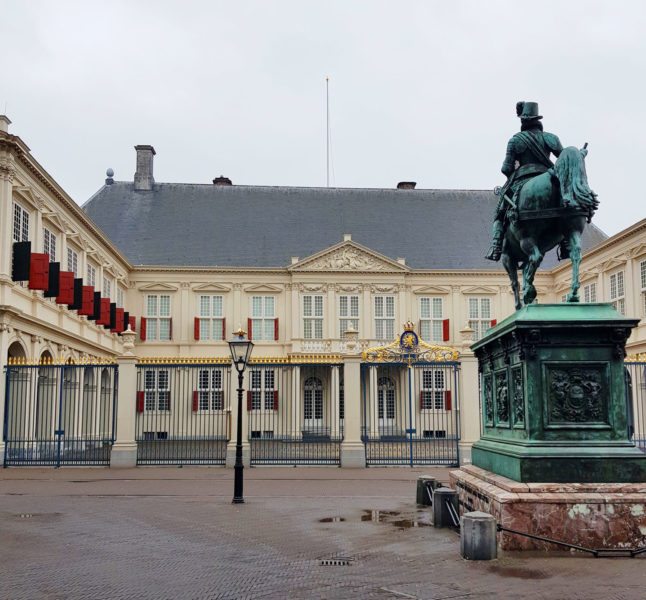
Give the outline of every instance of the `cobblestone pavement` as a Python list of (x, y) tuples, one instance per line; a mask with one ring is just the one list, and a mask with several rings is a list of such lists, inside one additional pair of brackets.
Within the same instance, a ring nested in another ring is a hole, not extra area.
[[(245, 505), (232, 505), (233, 472), (220, 468), (142, 468), (130, 470), (90, 469), (0, 469), (0, 599), (23, 599), (378, 599), (592, 599), (643, 600), (646, 596), (646, 570), (643, 559), (596, 559), (586, 556), (558, 556), (509, 554), (490, 562), (466, 562), (459, 557), (459, 539), (453, 531), (430, 528), (428, 510), (415, 507), (415, 483), (418, 475), (431, 473), (448, 482), (448, 470), (406, 468), (350, 470), (327, 468), (258, 468), (245, 470)], [(321, 561), (332, 560), (346, 564), (326, 565)]]

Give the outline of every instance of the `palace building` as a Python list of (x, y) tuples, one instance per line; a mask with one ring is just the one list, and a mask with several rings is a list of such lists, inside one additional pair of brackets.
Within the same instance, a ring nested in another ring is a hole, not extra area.
[[(0, 451), (6, 466), (24, 464), (231, 464), (231, 426), (238, 419), (235, 373), (231, 372), (228, 341), (241, 326), (255, 345), (246, 373), (242, 414), (247, 464), (329, 464), (347, 466), (379, 464), (454, 464), (469, 459), (469, 447), (479, 436), (478, 373), (469, 345), (515, 310), (507, 276), (500, 265), (483, 259), (489, 245), (490, 223), (497, 198), (492, 191), (419, 189), (405, 181), (390, 189), (357, 189), (245, 186), (221, 176), (209, 184), (157, 183), (153, 175), (154, 147), (137, 145), (134, 180), (115, 180), (111, 172), (99, 190), (80, 208), (37, 162), (24, 142), (9, 132), (9, 119), (0, 115), (0, 355), (4, 369), (0, 415), (5, 425)], [(646, 353), (646, 223), (645, 219), (609, 238), (591, 224), (583, 234), (582, 302), (611, 302), (620, 313), (642, 320), (628, 342), (629, 354)], [(559, 263), (550, 252), (535, 279), (541, 303), (562, 302), (569, 288), (570, 261)], [(413, 332), (420, 343), (407, 354), (396, 341), (404, 331)]]

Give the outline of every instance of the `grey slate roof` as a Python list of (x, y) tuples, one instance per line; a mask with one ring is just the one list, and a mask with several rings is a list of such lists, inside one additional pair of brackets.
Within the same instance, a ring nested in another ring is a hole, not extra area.
[[(405, 257), (407, 266), (416, 269), (502, 269), (501, 265), (482, 258), (490, 244), (491, 222), (497, 198), (491, 191), (465, 190), (421, 190), (278, 187), (156, 183), (152, 191), (135, 191), (132, 182), (116, 182), (100, 189), (83, 207), (88, 216), (97, 224), (134, 265), (266, 267), (286, 267), (292, 255), (304, 258), (342, 241), (344, 232), (352, 234), (352, 240), (390, 258)], [(588, 226), (583, 237), (583, 248), (589, 248), (607, 237), (595, 226)], [(558, 264), (553, 250), (540, 267), (547, 270)]]

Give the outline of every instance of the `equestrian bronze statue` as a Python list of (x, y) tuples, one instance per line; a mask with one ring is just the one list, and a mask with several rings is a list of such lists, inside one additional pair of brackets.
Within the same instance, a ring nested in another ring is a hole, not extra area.
[[(492, 246), (485, 258), (496, 261), (500, 259), (509, 276), (514, 294), (516, 310), (522, 308), (517, 272), (520, 267), (523, 274), (523, 303), (530, 304), (536, 299), (536, 290), (533, 284), (535, 274), (546, 252), (559, 245), (559, 258), (570, 258), (572, 262), (572, 282), (567, 302), (579, 302), (579, 267), (581, 256), (580, 238), (586, 223), (590, 221), (598, 205), (597, 196), (588, 186), (584, 160), (587, 153), (587, 144), (580, 150), (574, 147), (563, 148), (558, 136), (543, 131), (537, 103), (531, 102), (517, 102), (517, 114), (521, 120), (521, 131), (513, 136), (509, 142), (501, 171), (509, 178), (503, 187), (496, 191), (499, 201), (494, 218)], [(552, 164), (551, 153), (558, 159)]]

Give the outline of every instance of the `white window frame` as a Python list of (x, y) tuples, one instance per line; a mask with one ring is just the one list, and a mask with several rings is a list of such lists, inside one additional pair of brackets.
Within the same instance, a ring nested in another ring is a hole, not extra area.
[(596, 282), (592, 282), (583, 286), (583, 298), (585, 303), (597, 303), (597, 297)]
[[(170, 341), (171, 307), (170, 295), (164, 294), (148, 294), (145, 301), (146, 315), (146, 340), (155, 341)], [(161, 306), (167, 302), (167, 306)]]
[(395, 336), (395, 295), (377, 295), (373, 297), (375, 340), (383, 340), (392, 341)]
[(75, 278), (78, 278), (78, 252), (69, 246), (67, 249), (67, 270), (73, 272)]
[(146, 412), (170, 411), (170, 371), (167, 369), (144, 369), (144, 401), (143, 410)]
[(251, 392), (251, 410), (257, 410), (274, 411), (274, 401), (275, 393), (277, 389), (276, 385), (277, 377), (274, 369), (265, 369), (252, 368), (249, 377), (249, 388)]
[(252, 339), (255, 341), (273, 341), (275, 338), (275, 330), (276, 298), (272, 295), (252, 295), (249, 300), (249, 312), (252, 328)]
[(357, 295), (339, 295), (337, 302), (339, 310), (339, 339), (345, 339), (345, 331), (351, 327), (357, 331), (359, 331), (360, 308), (360, 297)]
[(30, 213), (23, 206), (16, 202), (14, 202), (13, 221), (13, 242), (20, 242), (29, 241), (29, 221)]
[(443, 341), (443, 297), (428, 297), (424, 296), (419, 298), (420, 331), (419, 335), (422, 340), (438, 342)]
[(124, 290), (120, 287), (119, 287), (117, 283), (117, 307), (122, 308), (124, 307)]
[(87, 285), (89, 286), (96, 287), (96, 267), (88, 262), (87, 267)]
[(56, 234), (46, 227), (43, 227), (43, 252), (49, 255), (50, 262), (56, 262)]
[(220, 368), (200, 368), (198, 372), (198, 401), (197, 408), (200, 413), (224, 411), (224, 370)]
[(445, 410), (446, 386), (446, 377), (443, 369), (423, 369), (421, 377), (421, 387), (422, 393), (421, 410)]
[(324, 307), (324, 299), (323, 295), (311, 294), (313, 295), (302, 295), (302, 302), (303, 334), (303, 339), (323, 339)]
[(111, 283), (110, 279), (106, 276), (104, 274), (103, 278), (102, 297), (105, 298), (110, 298), (111, 296)]
[(211, 340), (218, 341), (224, 339), (222, 331), (223, 327), (223, 311), (224, 299), (222, 295), (204, 294), (200, 294), (198, 302), (199, 336), (200, 340)]
[(609, 291), (610, 289), (609, 297), (612, 305), (620, 314), (625, 315), (625, 275), (623, 269), (609, 275)]
[(480, 340), (491, 327), (492, 315), (491, 309), (492, 299), (489, 297), (469, 297), (467, 300), (467, 306), (468, 324), (474, 331), (474, 341)]

